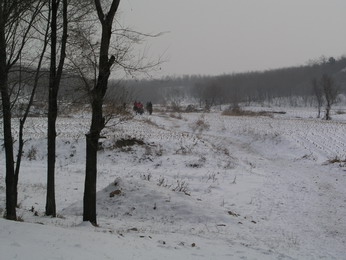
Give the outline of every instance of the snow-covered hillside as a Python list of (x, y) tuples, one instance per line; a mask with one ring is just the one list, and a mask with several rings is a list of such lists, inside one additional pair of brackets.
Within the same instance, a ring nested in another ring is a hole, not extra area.
[[(97, 209), (99, 228), (82, 222), (82, 206), (84, 178), (85, 142), (84, 136), (88, 129), (89, 118), (58, 118), (56, 194), (58, 218), (44, 217), (46, 189), (46, 118), (30, 118), (25, 134), (27, 141), (19, 184), (19, 204), (18, 214), (25, 222), (14, 222), (0, 219), (0, 259), (223, 259), (346, 259), (346, 165), (342, 162), (346, 157), (346, 115), (334, 115), (333, 120), (328, 122), (313, 118), (315, 111), (292, 109), (285, 114), (275, 114), (271, 117), (240, 117), (222, 116), (220, 112), (207, 113), (159, 114), (137, 116), (131, 121), (107, 127), (104, 132), (99, 158)], [(0, 214), (5, 214), (5, 153), (1, 146), (0, 165)]]

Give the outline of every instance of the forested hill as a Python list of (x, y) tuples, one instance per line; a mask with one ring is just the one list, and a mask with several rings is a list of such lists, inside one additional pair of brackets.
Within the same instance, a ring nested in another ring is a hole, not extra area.
[(251, 72), (214, 76), (189, 75), (177, 77), (167, 77), (160, 79), (152, 80), (124, 81), (123, 84), (132, 94), (134, 98), (146, 101), (150, 100), (156, 103), (160, 103), (174, 99), (194, 98), (200, 100), (218, 100), (218, 103), (238, 101), (261, 101), (278, 97), (285, 97), (298, 96), (305, 97), (313, 95), (312, 86), (312, 80), (316, 79), (319, 81), (322, 75), (326, 73), (333, 78), (340, 93), (346, 93), (346, 57), (335, 59), (331, 57), (328, 59), (324, 58), (304, 66), (291, 67), (265, 71), (255, 72)]

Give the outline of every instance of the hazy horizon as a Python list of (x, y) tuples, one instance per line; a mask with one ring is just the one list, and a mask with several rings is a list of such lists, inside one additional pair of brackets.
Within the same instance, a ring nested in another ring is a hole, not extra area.
[(346, 20), (344, 13), (346, 9), (346, 0), (292, 0), (288, 1), (266, 0), (219, 0), (211, 2), (206, 0), (172, 1), (146, 0), (123, 0), (120, 5), (121, 17), (121, 23), (141, 32), (154, 34), (162, 32), (168, 32), (159, 37), (148, 40), (143, 47), (153, 59), (161, 55), (167, 60), (161, 67), (160, 73), (156, 73), (157, 76), (204, 75), (215, 75), (253, 71), (258, 71), (304, 65), (310, 60), (318, 58), (322, 56), (338, 58), (346, 54), (346, 35), (343, 31)]

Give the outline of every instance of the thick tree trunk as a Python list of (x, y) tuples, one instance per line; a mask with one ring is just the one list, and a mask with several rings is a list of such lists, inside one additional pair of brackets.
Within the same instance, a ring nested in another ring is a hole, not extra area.
[(89, 221), (95, 225), (97, 225), (96, 212), (96, 192), (97, 170), (97, 157), (98, 143), (100, 136), (100, 134), (105, 125), (102, 108), (104, 97), (107, 90), (108, 81), (110, 74), (110, 69), (116, 59), (112, 56), (109, 60), (108, 56), (109, 52), (110, 41), (112, 33), (112, 25), (114, 17), (119, 5), (120, 0), (113, 0), (109, 11), (106, 16), (102, 10), (101, 4), (99, 0), (94, 0), (99, 19), (102, 25), (102, 31), (99, 64), (99, 73), (96, 85), (92, 91), (91, 95), (92, 103), (92, 120), (89, 132), (86, 136), (86, 168), (85, 185), (83, 205), (83, 221)]
[(102, 106), (103, 102), (103, 98), (102, 89), (107, 88), (107, 80), (99, 80), (98, 84), (95, 88), (92, 93), (92, 119), (90, 129), (88, 134), (86, 134), (86, 167), (85, 184), (83, 206), (83, 221), (88, 221), (97, 226), (96, 209), (96, 195), (97, 173), (97, 157), (98, 145), (101, 132), (105, 125), (103, 114)]
[(5, 24), (3, 12), (3, 4), (0, 0), (0, 88), (2, 101), (3, 117), (3, 124), (4, 142), (6, 158), (6, 218), (10, 220), (16, 220), (16, 197), (17, 189), (15, 185), (13, 143), (11, 128), (11, 110), (10, 97), (8, 91), (8, 73), (6, 65), (6, 51), (5, 28)]
[(102, 126), (99, 121), (99, 117), (95, 115), (102, 114), (102, 105), (101, 108), (93, 108), (92, 124), (89, 132), (86, 136), (86, 166), (85, 185), (84, 192), (83, 209), (84, 207), (83, 216), (83, 221), (89, 221), (95, 225), (97, 225), (96, 210), (96, 195), (97, 173), (97, 159), (98, 143)]

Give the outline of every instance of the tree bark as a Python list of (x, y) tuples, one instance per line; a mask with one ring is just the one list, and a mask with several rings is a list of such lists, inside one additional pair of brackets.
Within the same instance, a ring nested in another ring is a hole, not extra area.
[(16, 198), (15, 194), (17, 193), (15, 184), (14, 165), (13, 145), (13, 141), (11, 129), (11, 109), (10, 98), (8, 90), (8, 73), (6, 61), (7, 57), (6, 52), (5, 27), (4, 1), (0, 0), (0, 88), (2, 101), (3, 117), (3, 124), (4, 142), (6, 158), (6, 218), (10, 220), (17, 220), (16, 211)]

